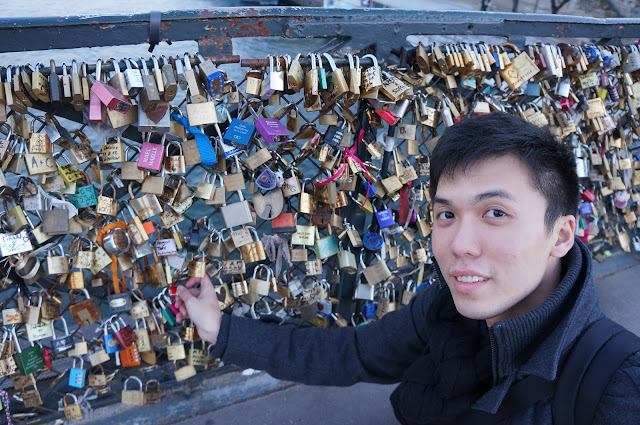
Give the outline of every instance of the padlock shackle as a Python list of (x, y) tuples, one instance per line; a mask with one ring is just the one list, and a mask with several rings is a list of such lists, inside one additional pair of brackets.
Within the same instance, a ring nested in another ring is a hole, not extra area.
[(127, 384), (130, 379), (132, 379), (138, 382), (140, 388), (140, 392), (143, 392), (143, 384), (141, 380), (138, 377), (134, 376), (129, 376), (124, 382), (123, 391), (126, 391), (127, 389)]

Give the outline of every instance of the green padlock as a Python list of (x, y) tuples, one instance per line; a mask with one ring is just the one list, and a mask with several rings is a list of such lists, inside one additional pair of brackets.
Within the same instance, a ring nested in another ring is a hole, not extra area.
[(14, 340), (15, 338), (15, 347), (18, 353), (14, 354), (14, 359), (21, 373), (26, 376), (39, 370), (45, 367), (44, 359), (42, 354), (42, 350), (40, 346), (31, 342), (31, 346), (24, 350), (21, 349), (20, 344), (15, 331), (15, 326), (11, 330)]

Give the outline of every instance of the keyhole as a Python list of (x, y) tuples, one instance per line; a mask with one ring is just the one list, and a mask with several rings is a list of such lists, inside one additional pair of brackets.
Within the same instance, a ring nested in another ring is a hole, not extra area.
[(268, 211), (267, 217), (270, 219), (272, 218), (272, 210), (273, 210), (271, 205), (269, 204), (268, 203), (265, 207), (265, 212)]

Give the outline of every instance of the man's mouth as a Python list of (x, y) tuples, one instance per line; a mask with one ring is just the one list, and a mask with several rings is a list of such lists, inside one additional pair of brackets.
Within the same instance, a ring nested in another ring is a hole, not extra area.
[(488, 280), (488, 278), (486, 277), (470, 275), (465, 275), (463, 276), (454, 276), (454, 277), (458, 282), (465, 283), (471, 283), (482, 282)]

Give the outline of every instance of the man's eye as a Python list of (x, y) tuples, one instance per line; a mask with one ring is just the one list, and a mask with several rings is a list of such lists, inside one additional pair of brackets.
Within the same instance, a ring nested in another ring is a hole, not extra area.
[(454, 218), (454, 214), (452, 212), (448, 211), (444, 211), (439, 213), (438, 212), (437, 218), (442, 219), (452, 219)]
[(495, 218), (503, 217), (506, 216), (506, 213), (500, 210), (496, 209), (492, 209), (486, 212), (486, 214), (490, 217)]

